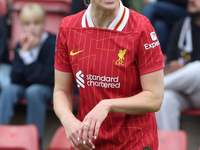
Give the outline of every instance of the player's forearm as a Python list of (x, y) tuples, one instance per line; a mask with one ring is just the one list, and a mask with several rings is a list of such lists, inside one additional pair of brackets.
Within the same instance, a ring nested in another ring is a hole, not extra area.
[(54, 98), (53, 102), (54, 110), (56, 114), (60, 120), (62, 124), (66, 124), (68, 122), (66, 121), (72, 120), (69, 118), (75, 118), (75, 117), (72, 112), (73, 112), (73, 106), (72, 95), (68, 95), (68, 97), (65, 92), (61, 91), (54, 91)]
[(113, 112), (125, 114), (134, 114), (134, 115), (138, 114), (142, 114), (151, 112), (155, 112), (159, 110), (161, 106), (163, 99), (163, 94), (155, 94), (149, 91), (144, 91), (134, 96), (126, 98), (122, 98), (107, 100), (104, 101), (109, 108), (110, 111)]

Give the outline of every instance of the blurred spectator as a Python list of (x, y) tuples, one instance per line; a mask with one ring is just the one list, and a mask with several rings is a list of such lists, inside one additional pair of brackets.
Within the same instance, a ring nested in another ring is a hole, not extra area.
[(11, 66), (9, 64), (9, 59), (8, 50), (6, 44), (7, 36), (7, 32), (6, 32), (7, 30), (4, 18), (0, 13), (0, 90), (10, 83), (10, 78)]
[(156, 113), (158, 128), (164, 130), (178, 130), (180, 127), (180, 121), (181, 111), (188, 109), (200, 109), (200, 75), (199, 77), (200, 71), (200, 41), (199, 43), (200, 35), (200, 0), (188, 0), (187, 10), (191, 16), (177, 22), (173, 28), (169, 43), (167, 50), (168, 57), (167, 62), (170, 64), (165, 67), (165, 71), (164, 86), (165, 87), (164, 100), (160, 111)]
[(84, 4), (84, 0), (72, 0), (71, 9), (71, 13), (69, 14), (75, 14), (85, 9), (86, 9), (86, 5)]
[(144, 6), (144, 2), (141, 0), (124, 0), (125, 3), (128, 7), (129, 8), (133, 10), (139, 12), (137, 13), (141, 13), (142, 10)]
[(11, 76), (12, 84), (11, 84), (3, 89), (0, 98), (0, 124), (9, 124), (12, 117), (14, 113), (14, 105), (19, 101), (25, 98), (27, 101), (27, 111), (26, 124), (34, 124), (38, 126), (40, 139), (42, 138), (46, 115), (46, 109), (48, 104), (52, 99), (53, 95), (54, 77), (54, 56), (55, 44), (56, 36), (49, 33), (44, 32), (45, 20), (45, 13), (41, 6), (35, 3), (29, 3), (23, 7), (20, 13), (20, 19), (23, 32), (20, 36), (19, 41), (16, 47), (15, 52), (14, 60), (12, 64), (12, 69)]
[(169, 38), (170, 32), (175, 22), (181, 18), (184, 18), (187, 14), (187, 12), (185, 8), (187, 4), (187, 0), (159, 0), (156, 2), (151, 2), (156, 0), (144, 0), (144, 3), (148, 3), (144, 8), (142, 12), (142, 14), (146, 16), (151, 22), (155, 29), (160, 42), (163, 53), (166, 54), (166, 50), (167, 44)]
[[(84, 3), (84, 0), (72, 0), (71, 9), (70, 15), (72, 15), (77, 13), (87, 8), (87, 4)], [(79, 95), (78, 87), (77, 86), (76, 82), (74, 82), (73, 94), (75, 95)], [(76, 110), (79, 108), (77, 107), (74, 109)]]

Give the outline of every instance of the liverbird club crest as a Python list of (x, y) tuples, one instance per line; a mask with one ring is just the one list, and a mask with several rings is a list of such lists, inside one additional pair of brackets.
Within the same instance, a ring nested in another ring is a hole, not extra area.
[(123, 50), (119, 50), (118, 56), (119, 58), (116, 62), (115, 64), (118, 65), (124, 65), (124, 61), (123, 60), (125, 59), (124, 55), (125, 55), (127, 50), (125, 49)]

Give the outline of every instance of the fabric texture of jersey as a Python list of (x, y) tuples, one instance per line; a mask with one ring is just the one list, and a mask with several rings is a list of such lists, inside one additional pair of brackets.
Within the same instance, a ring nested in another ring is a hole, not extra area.
[[(103, 99), (110, 99), (134, 96), (142, 91), (140, 80), (140, 76), (149, 73), (162, 69), (164, 66), (163, 61), (163, 57), (158, 39), (153, 27), (147, 18), (134, 11), (128, 9), (121, 4), (119, 12), (116, 18), (109, 29), (101, 29), (92, 26), (90, 17), (88, 14), (89, 8), (77, 14), (64, 18), (61, 23), (57, 37), (57, 43), (55, 55), (55, 69), (65, 72), (72, 72), (78, 86), (81, 99), (79, 106), (79, 110), (77, 118), (82, 121), (87, 114)], [(157, 150), (158, 144), (156, 119), (154, 113), (149, 113), (137, 115), (129, 115), (110, 112), (102, 124), (97, 139), (93, 141), (97, 150), (141, 150), (145, 147), (151, 147), (151, 150)]]

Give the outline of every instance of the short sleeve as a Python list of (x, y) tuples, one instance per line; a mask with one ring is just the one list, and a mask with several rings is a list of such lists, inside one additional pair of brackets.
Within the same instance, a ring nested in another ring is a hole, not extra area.
[(57, 70), (65, 72), (72, 72), (72, 70), (68, 54), (67, 40), (67, 36), (65, 36), (69, 34), (67, 34), (67, 30), (64, 26), (64, 22), (63, 20), (59, 27), (57, 35), (56, 42), (55, 57), (54, 66)]
[(137, 55), (137, 67), (139, 71), (140, 76), (141, 75), (153, 72), (164, 68), (163, 56), (158, 38), (154, 29), (149, 20), (144, 21), (146, 22), (141, 23), (140, 27), (141, 33), (138, 44)]

